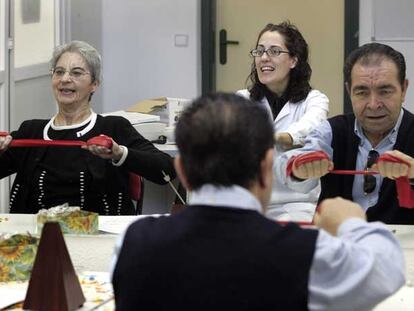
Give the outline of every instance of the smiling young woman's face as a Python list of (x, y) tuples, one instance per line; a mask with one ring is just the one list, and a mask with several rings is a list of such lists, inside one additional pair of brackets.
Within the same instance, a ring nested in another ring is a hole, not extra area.
[(92, 82), (91, 74), (85, 61), (80, 54), (71, 52), (65, 52), (59, 59), (54, 69), (54, 73), (52, 76), (52, 86), (55, 98), (58, 104), (61, 105), (80, 105), (88, 104), (89, 100), (90, 94), (96, 91), (98, 84), (96, 80)]
[[(260, 82), (268, 87), (268, 89), (280, 95), (286, 90), (289, 81), (290, 70), (296, 66), (297, 58), (287, 53), (282, 53), (277, 56), (268, 56), (267, 53), (263, 53), (263, 55), (259, 57), (255, 57), (255, 63), (258, 76)], [(283, 51), (288, 51), (284, 41), (284, 37), (277, 31), (267, 31), (263, 33), (258, 42), (257, 48), (263, 48), (266, 50), (272, 47), (278, 47)]]

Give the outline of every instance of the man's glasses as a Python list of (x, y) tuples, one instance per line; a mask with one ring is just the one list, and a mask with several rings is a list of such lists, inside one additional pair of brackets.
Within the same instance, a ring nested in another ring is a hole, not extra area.
[(77, 80), (81, 79), (84, 75), (87, 75), (91, 73), (79, 68), (78, 68), (70, 70), (69, 71), (58, 67), (59, 68), (54, 68), (51, 70), (52, 76), (52, 77), (56, 79), (60, 79), (68, 72), (70, 77), (75, 80)]
[(283, 53), (290, 53), (289, 51), (285, 51), (280, 48), (280, 47), (275, 46), (269, 47), (271, 48), (266, 49), (263, 47), (260, 46), (250, 51), (250, 55), (254, 57), (261, 57), (265, 53), (270, 57), (274, 57), (278, 56)]
[[(364, 175), (364, 182), (363, 187), (365, 195), (371, 193), (375, 190), (376, 186), (376, 180), (375, 176), (371, 175)], [(373, 149), (369, 151), (366, 165), (365, 170), (369, 171), (371, 168), (377, 161), (379, 157), (379, 153), (375, 150)]]

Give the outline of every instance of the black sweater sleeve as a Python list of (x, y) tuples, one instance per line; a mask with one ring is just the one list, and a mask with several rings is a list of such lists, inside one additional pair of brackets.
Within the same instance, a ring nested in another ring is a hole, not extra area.
[(119, 117), (112, 117), (115, 121), (113, 126), (114, 132), (112, 136), (115, 142), (128, 148), (128, 155), (122, 166), (129, 171), (133, 172), (157, 184), (166, 184), (162, 171), (169, 175), (171, 179), (175, 179), (176, 175), (173, 164), (173, 159), (167, 154), (159, 150), (150, 142), (137, 132), (137, 130), (126, 119)]
[[(10, 148), (3, 152), (0, 156), (0, 179), (11, 175), (17, 172), (22, 165), (27, 159), (27, 155), (29, 151), (28, 148)], [(36, 138), (42, 138), (36, 136), (37, 131), (38, 132), (37, 128), (39, 124), (41, 125), (45, 124), (48, 120), (27, 120), (20, 125), (19, 129), (10, 133), (13, 139)]]

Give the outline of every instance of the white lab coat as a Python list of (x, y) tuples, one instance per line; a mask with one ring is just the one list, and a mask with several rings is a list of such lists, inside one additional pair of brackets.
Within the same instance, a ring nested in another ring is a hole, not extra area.
[[(317, 90), (311, 90), (306, 98), (302, 101), (295, 103), (287, 102), (273, 122), (275, 133), (282, 132), (286, 132), (290, 134), (293, 140), (293, 145), (303, 145), (307, 134), (318, 124), (327, 117), (329, 109), (329, 100), (327, 96)], [(299, 193), (278, 182), (278, 179), (274, 175), (272, 193), (267, 214), (268, 217), (280, 220), (309, 221), (313, 218), (313, 216), (320, 191), (319, 185), (311, 191), (307, 193)], [(271, 108), (265, 96), (259, 103), (265, 107), (268, 111), (272, 118)], [(237, 91), (237, 94), (250, 99), (250, 94), (247, 89)], [(277, 156), (284, 151), (279, 146), (275, 146), (275, 161)]]

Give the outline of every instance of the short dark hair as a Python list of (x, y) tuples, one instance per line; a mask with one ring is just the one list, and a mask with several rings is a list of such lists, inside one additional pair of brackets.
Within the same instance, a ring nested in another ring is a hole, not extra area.
[(345, 62), (344, 69), (344, 79), (350, 86), (352, 81), (351, 80), (351, 73), (353, 68), (356, 63), (360, 63), (363, 65), (378, 64), (386, 58), (394, 62), (398, 70), (398, 77), (401, 85), (403, 88), (406, 77), (406, 65), (404, 57), (400, 52), (387, 45), (379, 43), (367, 43), (356, 49), (350, 53)]
[(189, 185), (195, 190), (206, 184), (213, 184), (217, 186), (226, 186), (237, 185), (247, 188), (260, 176), (260, 163), (264, 158), (267, 150), (274, 146), (273, 126), (266, 110), (259, 105), (253, 103), (249, 100), (234, 94), (222, 93), (214, 93), (196, 99), (180, 116), (175, 129), (176, 142)]
[[(298, 102), (306, 98), (311, 89), (310, 82), (312, 70), (308, 62), (308, 57), (309, 51), (307, 43), (296, 26), (288, 21), (277, 24), (269, 23), (262, 29), (257, 38), (256, 47), (261, 37), (266, 31), (276, 31), (282, 35), (290, 56), (297, 57), (297, 63), (295, 67), (291, 69), (289, 81), (285, 94), (287, 99), (292, 102)], [(250, 96), (253, 100), (261, 100), (265, 95), (266, 86), (260, 82), (258, 76), (256, 68), (255, 61), (253, 60), (250, 74), (247, 79), (251, 81), (251, 87), (249, 88)]]

